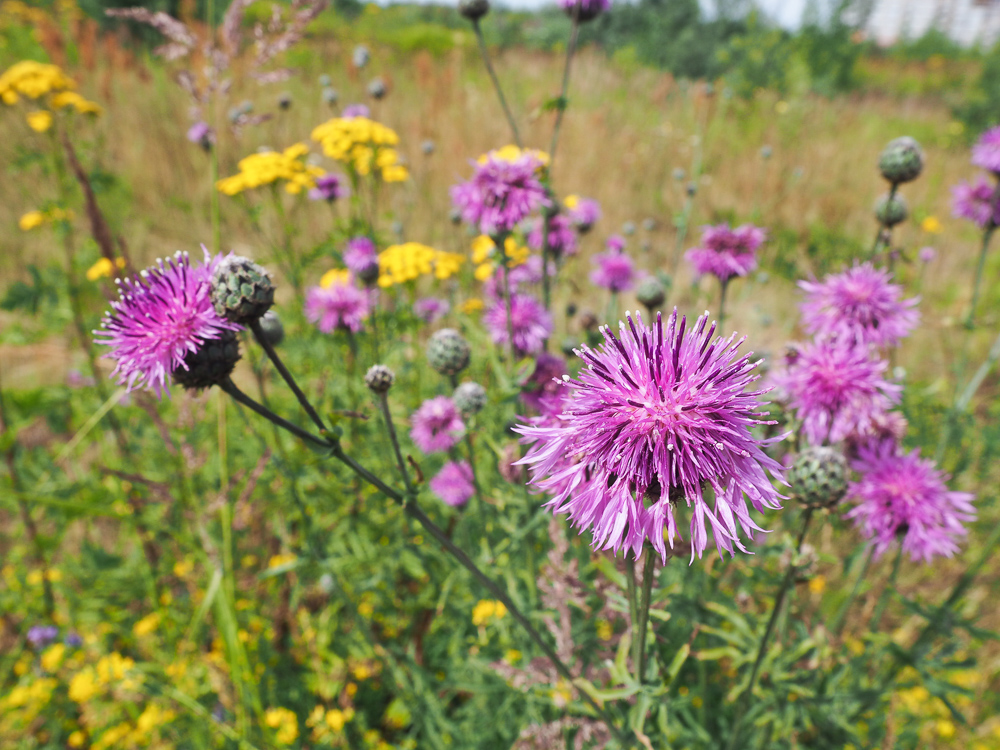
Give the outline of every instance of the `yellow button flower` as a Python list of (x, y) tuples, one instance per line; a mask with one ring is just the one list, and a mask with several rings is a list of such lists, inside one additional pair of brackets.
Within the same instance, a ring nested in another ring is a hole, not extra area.
[(504, 617), (507, 611), (505, 606), (502, 602), (495, 600), (481, 600), (475, 605), (472, 615), (472, 623), (478, 627), (482, 626), (495, 619), (498, 620)]
[(49, 130), (52, 124), (53, 120), (51, 112), (44, 110), (37, 110), (29, 113), (26, 117), (29, 126), (35, 131), (39, 133), (43, 133)]
[(932, 215), (925, 218), (921, 223), (921, 229), (925, 232), (932, 234), (940, 234), (943, 230), (943, 226), (940, 220), (936, 216)]
[(332, 269), (323, 274), (320, 280), (320, 286), (323, 288), (329, 288), (335, 285), (345, 285), (350, 283), (350, 271), (345, 269)]
[(19, 221), (19, 228), (23, 231), (29, 231), (38, 227), (44, 224), (45, 218), (44, 214), (40, 211), (34, 210), (22, 215)]

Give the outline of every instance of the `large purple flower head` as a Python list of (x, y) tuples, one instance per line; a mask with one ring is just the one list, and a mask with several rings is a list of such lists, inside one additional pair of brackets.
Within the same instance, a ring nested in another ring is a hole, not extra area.
[(610, 0), (559, 0), (559, 5), (569, 17), (574, 18), (581, 22), (586, 22), (594, 19), (610, 9), (611, 5)]
[(362, 329), (364, 320), (368, 317), (370, 310), (370, 301), (368, 293), (356, 287), (350, 280), (336, 280), (328, 286), (318, 286), (309, 288), (306, 293), (305, 308), (305, 316), (309, 321), (314, 323), (322, 333), (331, 333), (337, 330), (347, 330), (355, 334)]
[[(541, 302), (531, 295), (518, 293), (511, 295), (510, 303), (514, 351), (519, 356), (533, 355), (543, 351), (544, 343), (552, 333), (553, 327), (551, 315), (547, 312)], [(490, 332), (493, 342), (499, 346), (508, 346), (510, 333), (508, 329), (506, 304), (503, 299), (498, 299), (485, 311), (482, 321)]]
[(958, 550), (958, 539), (966, 534), (965, 524), (975, 519), (972, 494), (948, 490), (946, 484), (947, 478), (929, 459), (920, 459), (918, 450), (908, 453), (900, 452), (893, 441), (884, 441), (861, 448), (853, 467), (861, 476), (860, 480), (849, 485), (847, 499), (858, 503), (846, 516), (854, 521), (863, 535), (873, 542), (875, 555), (880, 556), (897, 540), (901, 540), (902, 548), (912, 560), (928, 562), (936, 555), (950, 557)]
[[(549, 226), (548, 240), (551, 257), (560, 258), (575, 255), (577, 250), (577, 235), (569, 218), (562, 214), (558, 214), (550, 219)], [(543, 233), (544, 219), (538, 219), (534, 223), (527, 237), (528, 246), (533, 250), (542, 251), (543, 247)]]
[[(567, 515), (581, 529), (592, 529), (595, 548), (631, 550), (637, 556), (646, 540), (666, 560), (665, 530), (671, 547), (678, 532), (674, 508), (682, 502), (690, 508), (692, 559), (706, 550), (710, 528), (719, 551), (746, 551), (740, 539), (740, 528), (748, 537), (761, 528), (751, 519), (746, 498), (758, 512), (779, 507), (780, 496), (767, 475), (779, 476), (781, 466), (762, 451), (768, 441), (753, 437), (753, 426), (767, 423), (760, 391), (750, 387), (758, 378), (750, 355), (736, 354), (744, 339), (715, 337), (716, 324), (709, 326), (707, 313), (688, 330), (686, 318), (678, 319), (676, 308), (665, 325), (660, 314), (652, 327), (646, 326), (638, 313), (621, 324), (617, 338), (606, 325), (602, 330), (605, 341), (596, 351), (585, 347), (579, 354), (587, 363), (577, 380), (566, 379), (568, 393), (562, 415), (515, 428), (531, 446), (522, 462), (531, 467), (532, 483), (552, 496), (548, 506)], [(704, 494), (710, 487), (714, 496), (714, 508)]]
[(801, 345), (785, 370), (774, 374), (775, 383), (787, 394), (790, 406), (796, 410), (804, 434), (810, 443), (819, 445), (827, 441), (834, 443), (849, 438), (861, 438), (875, 434), (885, 414), (899, 399), (901, 388), (883, 378), (888, 363), (872, 356), (869, 348), (844, 340), (825, 339)]
[(891, 275), (888, 271), (875, 268), (870, 262), (850, 268), (842, 273), (829, 275), (821, 282), (800, 281), (799, 286), (808, 294), (801, 307), (804, 327), (809, 333), (841, 337), (858, 344), (871, 344), (877, 347), (895, 346), (912, 331), (919, 321), (916, 298), (901, 300), (903, 288), (890, 282)]
[(343, 176), (333, 173), (328, 173), (315, 179), (315, 187), (309, 191), (308, 196), (311, 200), (323, 200), (332, 203), (337, 200), (350, 196), (350, 189)]
[(1000, 174), (1000, 125), (984, 132), (973, 147), (971, 160), (972, 164), (996, 174)]
[(465, 221), (478, 227), (480, 233), (492, 236), (510, 231), (539, 208), (551, 204), (540, 178), (547, 162), (547, 157), (536, 151), (506, 147), (489, 153), (473, 163), (474, 173), (470, 181), (454, 185), (451, 189), (452, 200)]
[(410, 435), (415, 444), (426, 453), (446, 451), (453, 447), (465, 432), (465, 425), (455, 404), (450, 398), (443, 396), (425, 400), (411, 418), (411, 430)]
[(997, 197), (995, 186), (984, 177), (980, 177), (973, 183), (961, 182), (952, 187), (952, 211), (954, 216), (967, 219), (973, 222), (981, 228), (985, 228), (990, 225), (1000, 225), (1000, 201)]
[(699, 275), (715, 275), (723, 284), (735, 276), (745, 276), (757, 267), (756, 253), (766, 238), (766, 230), (747, 223), (733, 230), (726, 223), (703, 227), (701, 245), (688, 251), (685, 256)]
[(636, 271), (633, 260), (625, 253), (611, 248), (608, 252), (598, 254), (592, 257), (592, 262), (596, 267), (592, 271), (589, 278), (596, 285), (607, 289), (614, 293), (626, 291), (633, 287), (636, 276)]
[(111, 303), (112, 310), (102, 318), (100, 330), (94, 332), (97, 343), (111, 347), (110, 357), (117, 362), (111, 376), (130, 390), (140, 385), (161, 395), (168, 388), (170, 375), (178, 369), (188, 370), (185, 357), (198, 351), (207, 341), (220, 338), (223, 332), (240, 330), (242, 326), (228, 321), (216, 312), (211, 299), (211, 279), (216, 266), (222, 258), (221, 254), (212, 259), (205, 250), (205, 263), (192, 263), (187, 253), (178, 253), (166, 260), (162, 259), (135, 278), (115, 281), (119, 286), (119, 300)]
[(429, 485), (431, 490), (445, 503), (453, 507), (465, 505), (475, 492), (472, 470), (470, 464), (465, 461), (456, 462), (452, 461), (445, 464), (436, 476), (430, 480)]

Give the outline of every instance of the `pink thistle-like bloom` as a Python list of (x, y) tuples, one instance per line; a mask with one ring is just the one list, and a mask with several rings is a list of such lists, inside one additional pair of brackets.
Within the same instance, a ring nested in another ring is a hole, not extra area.
[(331, 333), (337, 330), (346, 330), (356, 334), (362, 329), (364, 320), (368, 317), (370, 310), (370, 299), (366, 292), (349, 283), (334, 283), (327, 287), (313, 286), (306, 291), (305, 316), (309, 321), (314, 323), (322, 333)]
[(215, 143), (215, 134), (211, 127), (204, 121), (200, 121), (191, 125), (186, 135), (187, 139), (191, 142), (207, 150)]
[(360, 277), (367, 277), (374, 270), (377, 275), (378, 269), (378, 254), (376, 246), (373, 240), (366, 236), (357, 236), (348, 240), (343, 255), (344, 264), (349, 271)]
[(801, 306), (804, 327), (810, 333), (844, 338), (855, 343), (886, 347), (895, 346), (915, 328), (919, 321), (919, 313), (915, 308), (918, 303), (918, 298), (902, 300), (903, 288), (890, 282), (891, 275), (888, 271), (875, 268), (870, 262), (853, 267), (839, 274), (828, 275), (822, 282), (800, 281), (798, 285), (808, 294)]
[(935, 260), (937, 254), (935, 248), (930, 246), (925, 246), (919, 250), (918, 257), (921, 262), (925, 264), (929, 264)]
[(156, 392), (159, 397), (169, 389), (169, 376), (178, 369), (188, 370), (184, 357), (198, 351), (206, 341), (220, 338), (223, 331), (242, 330), (240, 326), (218, 315), (211, 300), (211, 277), (222, 255), (211, 258), (206, 249), (204, 263), (192, 264), (187, 253), (179, 252), (169, 259), (162, 259), (133, 279), (117, 280), (120, 299), (111, 303), (111, 310), (102, 318), (100, 330), (94, 331), (96, 343), (112, 347), (109, 356), (116, 364), (111, 376), (130, 391), (139, 386)]
[(567, 372), (564, 358), (542, 351), (536, 359), (535, 368), (532, 374), (525, 382), (520, 395), (522, 402), (527, 406), (542, 414), (561, 412), (562, 397), (565, 393), (561, 379)]
[(568, 210), (568, 217), (572, 224), (582, 233), (588, 232), (601, 217), (602, 213), (598, 201), (588, 198), (579, 198), (574, 206)]
[(344, 107), (342, 114), (342, 118), (346, 119), (361, 118), (368, 118), (370, 115), (370, 110), (368, 106), (364, 104), (352, 104)]
[(627, 245), (625, 238), (620, 235), (615, 234), (608, 237), (605, 244), (608, 251), (618, 253), (622, 253)]
[(511, 231), (537, 209), (551, 204), (539, 177), (539, 172), (544, 163), (533, 153), (525, 152), (512, 161), (490, 152), (482, 161), (473, 161), (474, 173), (469, 181), (452, 186), (451, 191), (452, 202), (461, 212), (463, 219), (470, 224), (477, 226), (480, 232), (491, 236)]
[(775, 384), (787, 395), (790, 406), (795, 409), (802, 424), (802, 431), (810, 443), (819, 445), (827, 441), (835, 443), (848, 438), (855, 439), (873, 435), (884, 420), (884, 414), (899, 401), (901, 389), (899, 385), (887, 382), (883, 376), (887, 368), (886, 361), (873, 358), (867, 347), (841, 340), (827, 339), (801, 345), (785, 370), (774, 373)]
[(431, 490), (446, 504), (453, 507), (465, 505), (475, 492), (472, 469), (468, 461), (452, 461), (445, 464), (436, 476), (430, 480), (429, 485)]
[[(569, 218), (562, 214), (558, 214), (550, 219), (548, 238), (551, 257), (560, 258), (575, 255), (577, 251), (577, 237)], [(543, 240), (542, 236), (544, 223), (544, 219), (537, 219), (527, 237), (528, 246), (533, 250), (542, 251), (543, 247)]]
[[(542, 259), (540, 255), (533, 254), (523, 263), (509, 270), (509, 287), (512, 294), (519, 292), (522, 286), (537, 284), (542, 281)], [(489, 301), (495, 301), (501, 298), (503, 287), (503, 278), (506, 271), (502, 266), (498, 266), (493, 275), (483, 282), (483, 294)], [(558, 270), (554, 261), (549, 262), (549, 276), (554, 277)]]
[[(692, 560), (707, 548), (709, 529), (719, 550), (747, 552), (739, 536), (761, 530), (750, 515), (746, 500), (759, 512), (780, 507), (780, 496), (767, 475), (780, 476), (780, 465), (762, 450), (777, 439), (758, 440), (751, 432), (756, 425), (768, 424), (761, 391), (750, 387), (759, 378), (750, 354), (736, 354), (744, 339), (715, 337), (716, 324), (709, 326), (707, 313), (688, 330), (686, 318), (678, 319), (676, 308), (665, 325), (659, 313), (653, 327), (646, 326), (638, 313), (622, 324), (617, 338), (607, 326), (601, 328), (605, 341), (596, 351), (585, 347), (578, 354), (587, 363), (577, 380), (566, 379), (567, 396), (562, 414), (515, 428), (531, 446), (522, 462), (530, 467), (533, 485), (552, 496), (547, 506), (571, 519), (580, 529), (592, 529), (594, 548), (630, 551), (638, 557), (647, 539), (666, 562), (665, 531), (671, 548), (678, 533), (674, 507), (682, 502), (689, 507)], [(714, 498), (706, 499), (705, 489), (711, 488)]]
[(971, 159), (972, 164), (996, 174), (1000, 174), (1000, 125), (984, 132), (973, 147)]
[(328, 173), (317, 178), (315, 182), (315, 187), (310, 190), (308, 194), (309, 198), (314, 201), (323, 200), (331, 203), (337, 200), (350, 196), (350, 189), (340, 174)]
[(963, 524), (973, 521), (976, 513), (972, 504), (973, 494), (948, 490), (946, 483), (949, 478), (928, 459), (920, 459), (918, 449), (908, 453), (900, 453), (893, 441), (885, 441), (860, 448), (857, 460), (851, 465), (862, 477), (849, 485), (846, 499), (858, 503), (845, 517), (853, 520), (863, 535), (873, 542), (875, 556), (881, 556), (897, 540), (901, 540), (902, 548), (913, 561), (930, 562), (934, 556), (952, 557), (958, 550), (958, 540), (967, 533)]
[(560, 6), (570, 18), (576, 18), (581, 22), (586, 22), (594, 19), (610, 9), (611, 5), (610, 0), (558, 0)]
[(429, 297), (416, 300), (413, 306), (413, 310), (417, 317), (427, 323), (433, 323), (445, 316), (450, 310), (450, 305), (448, 301), (444, 299)]
[(974, 183), (961, 182), (952, 187), (952, 212), (954, 216), (970, 220), (982, 229), (992, 225), (1000, 225), (1000, 204), (993, 184), (983, 177), (979, 177)]
[(766, 230), (750, 224), (743, 225), (735, 229), (731, 229), (728, 224), (703, 227), (701, 245), (688, 251), (685, 256), (699, 275), (715, 275), (723, 284), (736, 276), (746, 276), (757, 267), (756, 253), (766, 238)]
[(626, 291), (632, 288), (635, 282), (636, 270), (631, 258), (620, 251), (609, 249), (610, 251), (592, 256), (592, 261), (596, 266), (589, 276), (591, 282), (614, 293)]
[[(513, 346), (517, 356), (535, 355), (543, 350), (545, 342), (552, 333), (553, 325), (551, 316), (545, 309), (541, 302), (531, 295), (517, 293), (511, 295), (511, 317), (513, 333)], [(509, 340), (506, 305), (503, 299), (496, 299), (483, 315), (482, 321), (490, 333), (494, 343), (499, 346), (508, 346)]]
[(450, 450), (464, 434), (466, 428), (457, 408), (451, 399), (445, 396), (439, 396), (425, 401), (411, 417), (411, 430), (410, 435), (415, 444), (426, 453)]

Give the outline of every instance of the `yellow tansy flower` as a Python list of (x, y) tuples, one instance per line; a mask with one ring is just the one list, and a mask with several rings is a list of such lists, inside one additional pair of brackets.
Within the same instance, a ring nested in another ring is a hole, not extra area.
[(465, 261), (465, 257), (459, 254), (440, 251), (423, 244), (410, 242), (391, 246), (379, 254), (380, 275), (377, 284), (384, 288), (414, 280), (423, 275), (434, 274), (435, 278), (442, 280), (449, 278), (457, 272)]
[(276, 730), (275, 735), (275, 739), (279, 744), (290, 745), (297, 739), (299, 734), (297, 717), (294, 712), (286, 708), (281, 707), (269, 709), (265, 712), (265, 722), (268, 727)]
[(482, 310), (484, 307), (483, 301), (479, 298), (469, 298), (462, 303), (459, 308), (462, 313), (469, 314)]
[(324, 288), (329, 288), (335, 285), (345, 285), (350, 283), (350, 271), (346, 269), (332, 269), (323, 274), (320, 280), (320, 286)]
[(826, 581), (825, 577), (821, 575), (817, 575), (808, 582), (809, 590), (815, 594), (821, 594), (825, 589), (826, 585)]
[(505, 606), (502, 602), (495, 600), (481, 600), (475, 605), (472, 615), (472, 622), (475, 626), (479, 627), (484, 625), (491, 620), (503, 618), (507, 611)]
[(133, 627), (133, 632), (135, 636), (140, 637), (146, 636), (155, 631), (158, 626), (160, 621), (160, 613), (154, 612), (136, 622)]
[(377, 172), (385, 182), (398, 182), (406, 180), (409, 174), (405, 166), (399, 164), (399, 155), (394, 147), (399, 143), (398, 134), (387, 126), (365, 117), (334, 118), (314, 128), (310, 137), (321, 145), (326, 156), (346, 164), (357, 175), (364, 176)]
[(61, 643), (57, 643), (45, 650), (40, 659), (41, 666), (46, 671), (51, 673), (56, 671), (62, 662), (66, 649), (65, 645)]
[(933, 234), (940, 234), (943, 230), (943, 226), (940, 220), (936, 216), (932, 215), (925, 218), (921, 223), (921, 229), (925, 232)]
[(40, 211), (34, 210), (22, 215), (19, 221), (19, 228), (23, 231), (29, 231), (44, 224), (45, 218), (44, 214)]
[(103, 111), (99, 105), (86, 99), (75, 92), (70, 91), (66, 91), (57, 94), (52, 97), (49, 104), (55, 109), (68, 108), (72, 107), (78, 112), (82, 114), (87, 114), (100, 115)]
[(91, 281), (95, 281), (101, 278), (112, 276), (115, 268), (122, 269), (125, 265), (124, 259), (119, 258), (113, 263), (109, 259), (102, 257), (89, 268), (86, 273), (86, 278)]
[(7, 69), (0, 77), (0, 96), (6, 104), (15, 104), (20, 96), (36, 100), (47, 94), (75, 88), (75, 83), (56, 65), (40, 63), (35, 61), (21, 61)]
[(239, 172), (235, 175), (221, 179), (216, 184), (216, 188), (224, 194), (232, 196), (245, 191), (284, 180), (286, 191), (292, 194), (300, 194), (302, 190), (314, 187), (316, 178), (325, 174), (322, 169), (305, 163), (304, 158), (308, 151), (306, 144), (298, 143), (286, 149), (282, 152), (266, 151), (249, 155), (238, 163)]
[(53, 120), (51, 112), (44, 110), (37, 110), (29, 113), (26, 117), (29, 126), (35, 131), (41, 133), (48, 131), (52, 124)]

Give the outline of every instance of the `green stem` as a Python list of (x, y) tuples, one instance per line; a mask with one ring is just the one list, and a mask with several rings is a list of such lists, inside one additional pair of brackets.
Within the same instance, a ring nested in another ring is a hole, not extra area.
[(568, 105), (567, 96), (570, 77), (572, 60), (577, 46), (579, 31), (579, 3), (576, 3), (574, 12), (570, 37), (568, 44), (558, 105), (556, 118), (550, 143), (549, 154), (550, 159), (549, 166), (550, 174), (554, 160), (564, 114)]
[(903, 550), (901, 540), (895, 558), (890, 576), (884, 587), (873, 615), (869, 628), (870, 632), (878, 632), (884, 612), (892, 595), (895, 591), (896, 587), (896, 583), (901, 563)]
[(403, 458), (393, 420), (389, 409), (387, 393), (378, 393), (377, 400), (384, 419), (397, 462), (397, 466), (407, 491), (410, 496), (415, 496), (416, 494)]
[(846, 617), (860, 590), (861, 585), (866, 578), (866, 575), (872, 561), (874, 553), (874, 545), (869, 545), (865, 557), (864, 562), (859, 573), (856, 578), (850, 594), (841, 606), (830, 626), (830, 630), (835, 636), (839, 637), (846, 621)]
[(257, 319), (248, 324), (254, 336), (283, 378), (315, 425), (323, 432), (326, 430), (325, 424), (296, 382), (289, 370), (287, 369), (263, 331)]
[[(876, 236), (870, 254), (870, 259), (874, 259), (881, 250), (883, 246), (883, 240), (890, 237), (891, 228), (887, 223), (880, 221)], [(893, 203), (898, 187), (898, 183), (891, 183), (890, 190), (887, 201), (887, 212), (889, 205)], [(888, 245), (889, 241), (884, 244)]]
[(718, 323), (720, 331), (723, 327), (725, 318), (725, 310), (726, 296), (729, 283), (728, 279), (721, 281), (721, 291), (719, 305)]
[(523, 147), (516, 123), (503, 92), (498, 78), (494, 70), (478, 19), (471, 21), (476, 36), (481, 56), (489, 76), (496, 92), (505, 116), (511, 129), (515, 143), (519, 148)]
[(632, 640), (631, 645), (632, 649), (633, 667), (638, 675), (638, 666), (641, 659), (639, 652), (639, 639), (637, 630), (638, 618), (638, 598), (635, 568), (636, 559), (628, 557), (626, 553), (627, 571), (626, 569), (627, 593), (629, 608), (630, 624), (632, 628)]
[(970, 311), (967, 321), (967, 328), (972, 329), (975, 324), (975, 317), (981, 293), (981, 286), (986, 258), (989, 246), (992, 236), (996, 229), (996, 225), (991, 223), (984, 231), (978, 262), (973, 284), (973, 292)]
[(645, 648), (647, 635), (649, 611), (651, 603), (652, 587), (655, 575), (654, 571), (656, 554), (652, 546), (648, 546), (645, 553), (642, 586), (642, 593), (639, 610), (638, 633), (639, 644), (638, 648), (639, 660), (637, 669), (638, 673), (638, 681), (640, 685), (644, 683), (646, 667)]

